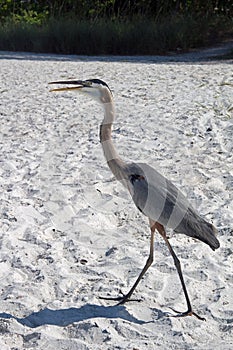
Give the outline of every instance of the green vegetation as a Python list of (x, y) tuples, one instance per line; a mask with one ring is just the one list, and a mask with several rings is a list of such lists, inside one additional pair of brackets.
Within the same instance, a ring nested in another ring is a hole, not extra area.
[(23, 51), (91, 55), (147, 55), (166, 53), (170, 51), (185, 50), (210, 44), (215, 42), (233, 33), (233, 5), (231, 0), (205, 0), (165, 0), (155, 1), (137, 0), (133, 1), (117, 0), (85, 0), (49, 0), (45, 1), (37, 0), (0, 0), (0, 50)]

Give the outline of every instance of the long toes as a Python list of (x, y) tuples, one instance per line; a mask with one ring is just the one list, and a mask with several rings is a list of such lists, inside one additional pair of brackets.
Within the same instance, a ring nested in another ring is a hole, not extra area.
[(200, 320), (205, 321), (207, 320), (205, 318), (200, 316), (191, 310), (185, 311), (187, 312), (180, 312), (172, 308), (169, 308), (177, 314), (175, 315), (170, 315), (170, 317), (181, 317), (194, 316)]
[(118, 297), (109, 297), (105, 296), (107, 297), (101, 296), (100, 296), (97, 298), (104, 300), (105, 300), (119, 301), (119, 303), (121, 303), (123, 299), (124, 298), (120, 296)]
[(132, 301), (140, 302), (142, 300), (140, 299), (130, 299), (130, 297), (127, 293), (125, 296), (122, 292), (123, 295), (122, 296), (114, 297), (106, 297), (100, 296), (99, 299), (106, 300), (110, 300), (119, 302), (116, 304), (118, 305), (122, 305), (127, 302)]
[(206, 318), (202, 317), (201, 317), (195, 313), (193, 311), (192, 314), (193, 315), (199, 319), (199, 320), (206, 321)]

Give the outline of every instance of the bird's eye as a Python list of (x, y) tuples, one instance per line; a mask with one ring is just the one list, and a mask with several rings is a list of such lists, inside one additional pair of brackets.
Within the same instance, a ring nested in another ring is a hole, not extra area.
[(90, 81), (85, 81), (85, 85), (86, 87), (90, 87), (92, 84), (92, 82)]

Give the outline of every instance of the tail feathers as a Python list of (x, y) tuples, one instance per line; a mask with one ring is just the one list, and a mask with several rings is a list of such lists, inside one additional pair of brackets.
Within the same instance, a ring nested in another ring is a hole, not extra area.
[(216, 239), (217, 233), (217, 229), (211, 224), (204, 221), (204, 223), (202, 226), (202, 234), (198, 234), (196, 238), (197, 238), (210, 246), (212, 250), (214, 250), (220, 247), (220, 244), (217, 238)]
[(196, 216), (193, 215), (192, 219), (188, 218), (185, 217), (175, 231), (186, 234), (187, 235), (202, 241), (210, 246), (212, 250), (214, 250), (220, 247), (220, 244), (217, 238), (216, 239), (217, 233), (217, 229), (211, 224), (207, 222), (199, 216), (195, 215)]

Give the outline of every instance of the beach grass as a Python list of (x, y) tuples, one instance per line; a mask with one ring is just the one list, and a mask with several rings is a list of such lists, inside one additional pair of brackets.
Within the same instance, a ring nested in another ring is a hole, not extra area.
[(93, 55), (150, 55), (167, 53), (177, 51), (186, 51), (190, 49), (207, 45), (213, 40), (218, 40), (220, 33), (232, 31), (232, 23), (230, 19), (218, 17), (200, 17), (190, 14), (171, 16), (156, 19), (142, 17), (138, 16), (129, 20), (110, 19), (82, 20), (69, 16), (48, 19), (43, 23), (34, 23), (16, 22), (12, 20), (7, 21), (0, 26), (0, 50), (38, 52), (64, 54)]

